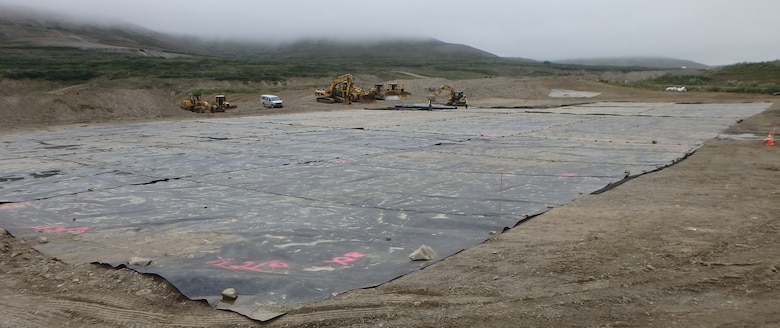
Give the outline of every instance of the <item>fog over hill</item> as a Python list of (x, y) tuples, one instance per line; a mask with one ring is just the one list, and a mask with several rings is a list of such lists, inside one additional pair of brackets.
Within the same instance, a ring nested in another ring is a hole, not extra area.
[[(321, 39), (309, 39), (262, 43), (257, 41), (221, 40), (175, 36), (161, 33), (139, 26), (123, 22), (92, 21), (88, 23), (72, 18), (57, 16), (53, 13), (0, 5), (0, 47), (68, 47), (86, 50), (133, 53), (146, 56), (176, 56), (184, 54), (262, 60), (354, 58), (390, 58), (413, 59), (459, 58), (481, 59), (502, 58), (494, 54), (463, 44), (446, 43), (432, 38), (376, 39), (335, 40)], [(626, 66), (660, 68), (676, 68), (707, 69), (706, 65), (682, 59), (646, 57), (626, 58), (576, 59), (555, 62), (566, 64), (608, 66)], [(530, 62), (535, 60), (523, 58), (504, 58), (511, 60)]]
[(4, 8), (0, 13), (0, 39), (3, 47), (23, 47), (27, 46), (70, 47), (88, 50), (110, 50), (115, 51), (118, 46), (136, 50), (140, 48), (177, 53), (200, 55), (269, 60), (297, 59), (317, 59), (362, 57), (437, 58), (470, 57), (477, 58), (497, 58), (496, 55), (465, 45), (447, 43), (430, 38), (386, 39), (339, 41), (322, 39), (293, 41), (284, 43), (276, 42), (263, 43), (255, 41), (212, 40), (188, 37), (179, 37), (160, 33), (135, 25), (124, 23), (99, 24), (79, 22), (73, 19), (54, 17), (46, 13), (14, 8)]
[(699, 69), (706, 69), (710, 68), (709, 66), (689, 60), (671, 58), (655, 57), (625, 57), (621, 58), (587, 58), (556, 61), (557, 63), (581, 65), (602, 66), (638, 67), (661, 68), (676, 68)]
[(310, 39), (281, 44), (239, 43), (233, 43), (233, 49), (226, 49), (219, 51), (222, 55), (233, 57), (239, 55), (236, 51), (250, 52), (247, 57), (272, 60), (287, 59), (319, 59), (342, 58), (415, 58), (424, 59), (447, 58), (500, 58), (496, 55), (465, 45), (448, 43), (433, 39), (410, 39), (355, 40), (351, 41), (317, 40)]

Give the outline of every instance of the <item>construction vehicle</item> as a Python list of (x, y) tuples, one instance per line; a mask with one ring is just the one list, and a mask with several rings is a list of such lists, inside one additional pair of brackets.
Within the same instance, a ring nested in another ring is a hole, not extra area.
[(225, 95), (216, 95), (215, 99), (215, 103), (211, 106), (211, 111), (214, 112), (224, 112), (228, 109), (233, 109), (239, 107), (236, 105), (231, 105), (227, 100)]
[(398, 85), (397, 83), (389, 83), (386, 89), (383, 84), (376, 84), (372, 89), (371, 87), (370, 93), (374, 95), (375, 99), (384, 100), (389, 97), (393, 97), (404, 98), (411, 96), (411, 93), (405, 91), (403, 87)]
[(212, 110), (212, 108), (208, 102), (202, 99), (202, 94), (189, 94), (187, 99), (183, 100), (180, 106), (180, 108), (194, 112), (201, 113)]
[(370, 92), (363, 89), (357, 86), (353, 83), (353, 78), (351, 74), (345, 74), (333, 80), (327, 89), (316, 89), (315, 92), (316, 101), (327, 103), (341, 103), (345, 102), (349, 104), (353, 102), (371, 102), (375, 100), (374, 95)]
[(442, 85), (433, 95), (429, 100), (433, 101), (437, 101), (436, 100), (442, 91), (447, 91), (451, 94), (446, 104), (450, 106), (467, 106), (468, 100), (465, 94), (462, 90), (457, 90), (447, 85)]

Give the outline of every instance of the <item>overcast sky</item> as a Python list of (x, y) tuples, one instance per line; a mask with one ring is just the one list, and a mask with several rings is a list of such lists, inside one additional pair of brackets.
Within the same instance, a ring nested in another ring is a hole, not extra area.
[(637, 56), (656, 56), (691, 60), (709, 65), (780, 60), (780, 3), (776, 0), (539, 0), (534, 1), (486, 0), (392, 0), (388, 1), (354, 0), (328, 1), (296, 0), (153, 0), (0, 0), (0, 4), (8, 4), (46, 10), (83, 18), (90, 21), (124, 21), (159, 32), (183, 35), (227, 39), (293, 40), (303, 38), (369, 39), (376, 37), (428, 37), (447, 42), (465, 44), (503, 57), (521, 57), (539, 60), (557, 60), (579, 58)]

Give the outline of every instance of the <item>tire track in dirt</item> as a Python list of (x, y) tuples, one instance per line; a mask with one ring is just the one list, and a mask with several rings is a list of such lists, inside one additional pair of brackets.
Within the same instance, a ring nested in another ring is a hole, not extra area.
[(289, 312), (279, 319), (274, 320), (274, 324), (278, 324), (282, 326), (289, 325), (297, 326), (305, 323), (318, 322), (328, 322), (342, 320), (349, 317), (357, 323), (363, 319), (391, 316), (399, 312), (403, 312), (411, 308), (423, 306), (428, 307), (446, 307), (473, 304), (486, 304), (495, 302), (495, 298), (469, 295), (461, 296), (422, 296), (418, 294), (384, 294), (365, 298), (333, 299), (325, 303), (315, 303)]

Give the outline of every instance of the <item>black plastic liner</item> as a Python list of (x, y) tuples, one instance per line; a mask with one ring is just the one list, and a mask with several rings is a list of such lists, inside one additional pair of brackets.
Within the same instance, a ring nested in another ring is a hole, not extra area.
[[(36, 245), (38, 250), (71, 263), (99, 262), (163, 276), (190, 299), (204, 299), (219, 308), (232, 310), (258, 320), (270, 320), (302, 302), (324, 299), (351, 289), (372, 287), (409, 273), (486, 240), (525, 219), (627, 179), (675, 163), (734, 122), (765, 110), (770, 104), (679, 104), (603, 103), (538, 110), (479, 109), (436, 111), (351, 111), (190, 121), (88, 126), (2, 135), (4, 152), (0, 161), (0, 225), (18, 238), (35, 239), (45, 235), (50, 242)], [(422, 244), (430, 246), (440, 255), (435, 261), (413, 262), (407, 256)], [(130, 266), (127, 262), (133, 255), (153, 259), (149, 267)], [(233, 287), (240, 295), (235, 302), (222, 301), (221, 290)]]

